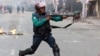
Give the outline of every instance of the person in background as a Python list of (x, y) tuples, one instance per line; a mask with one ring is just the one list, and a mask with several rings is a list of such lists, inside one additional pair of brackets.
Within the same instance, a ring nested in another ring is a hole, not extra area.
[(22, 6), (22, 13), (24, 13), (24, 6)]
[(20, 7), (18, 5), (17, 7), (17, 13), (21, 12), (20, 11)]

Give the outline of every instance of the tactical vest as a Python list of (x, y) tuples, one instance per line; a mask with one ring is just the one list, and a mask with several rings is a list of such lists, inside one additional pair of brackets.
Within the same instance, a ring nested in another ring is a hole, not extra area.
[[(46, 21), (42, 26), (36, 27), (35, 27), (33, 23), (33, 29), (35, 34), (50, 34), (51, 30), (50, 23), (49, 21)], [(40, 15), (36, 13), (35, 12), (34, 16), (37, 17), (38, 20), (46, 19), (46, 13), (45, 13), (41, 15)]]

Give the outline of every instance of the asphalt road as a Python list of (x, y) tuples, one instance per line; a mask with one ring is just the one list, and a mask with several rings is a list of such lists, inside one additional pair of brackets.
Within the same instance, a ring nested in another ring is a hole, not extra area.
[[(71, 26), (65, 29), (54, 29), (52, 30), (53, 36), (54, 36), (56, 40), (58, 45), (59, 45), (61, 52), (61, 56), (98, 56), (100, 53), (100, 25), (97, 25), (89, 24), (85, 22), (77, 22), (75, 23)], [(33, 34), (31, 17), (31, 13), (27, 13), (23, 14), (19, 13), (20, 14), (14, 13), (12, 14), (0, 14), (0, 27), (4, 29), (4, 31), (8, 32), (12, 29), (17, 29), (17, 32), (23, 32), (24, 35), (19, 36), (17, 35), (18, 36), (12, 35), (0, 35), (0, 56), (18, 56), (18, 53), (20, 49), (23, 50), (30, 47), (32, 44), (32, 38)], [(43, 41), (38, 49), (34, 55), (26, 55), (29, 56), (53, 56), (52, 50), (49, 46), (48, 44)], [(57, 22), (51, 21), (51, 24), (54, 25), (60, 26), (62, 27), (71, 22), (71, 18), (69, 18), (61, 22)]]

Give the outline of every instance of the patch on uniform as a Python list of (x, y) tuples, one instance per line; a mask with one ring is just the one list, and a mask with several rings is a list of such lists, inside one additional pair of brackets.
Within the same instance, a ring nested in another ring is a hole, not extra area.
[(36, 17), (33, 17), (33, 19), (36, 19)]

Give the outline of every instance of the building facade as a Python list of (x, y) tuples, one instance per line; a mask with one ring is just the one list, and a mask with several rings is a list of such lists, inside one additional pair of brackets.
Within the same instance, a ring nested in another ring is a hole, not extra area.
[[(100, 18), (100, 0), (88, 0), (88, 3), (86, 4), (86, 7), (87, 7), (87, 16), (97, 16), (97, 18)], [(76, 0), (81, 2), (82, 0)], [(84, 10), (85, 8), (82, 8)], [(85, 1), (83, 0), (83, 1)]]
[(100, 18), (100, 0), (89, 0), (89, 5), (87, 5), (88, 7), (88, 15), (93, 16), (95, 16), (96, 14), (97, 18)]
[(96, 1), (96, 7), (97, 17), (100, 18), (100, 0)]

